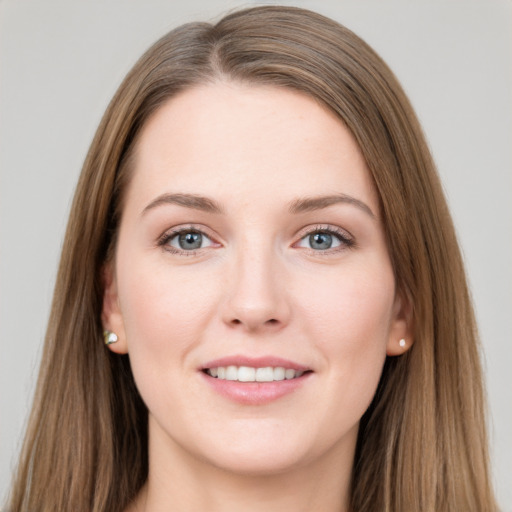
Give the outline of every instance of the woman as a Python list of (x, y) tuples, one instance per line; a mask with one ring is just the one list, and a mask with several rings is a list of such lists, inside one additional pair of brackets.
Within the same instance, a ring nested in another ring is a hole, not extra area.
[(295, 8), (261, 7), (231, 14), (215, 25), (190, 23), (159, 40), (133, 68), (111, 102), (90, 149), (75, 196), (61, 262), (33, 413), (10, 505), (11, 510), (280, 510), (411, 511), (496, 510), (489, 481), (481, 378), (474, 319), (456, 239), (438, 179), (418, 122), (396, 79), (377, 55), (350, 31), (319, 15)]

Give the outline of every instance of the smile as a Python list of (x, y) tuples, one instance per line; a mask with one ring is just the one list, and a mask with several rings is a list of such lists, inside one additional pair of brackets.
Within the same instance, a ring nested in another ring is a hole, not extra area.
[(205, 372), (212, 377), (222, 380), (245, 382), (268, 382), (290, 380), (301, 377), (304, 372), (300, 370), (282, 367), (273, 367), (269, 366), (265, 367), (261, 367), (237, 366), (232, 365), (228, 366), (222, 366), (205, 369)]
[(312, 368), (300, 363), (279, 357), (271, 356), (255, 357), (240, 355), (233, 355), (209, 361), (199, 368), (199, 374), (203, 376), (204, 381), (214, 392), (231, 401), (242, 405), (259, 406), (273, 402), (287, 395), (298, 393), (310, 381), (314, 373)]

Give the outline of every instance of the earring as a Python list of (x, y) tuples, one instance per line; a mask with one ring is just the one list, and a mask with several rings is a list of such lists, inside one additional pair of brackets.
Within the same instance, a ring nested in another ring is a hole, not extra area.
[(403, 348), (404, 347), (406, 346), (406, 340), (402, 338), (402, 339), (399, 340), (399, 346)]
[(104, 341), (105, 345), (109, 345), (117, 342), (118, 340), (118, 336), (113, 332), (106, 330), (103, 333)]

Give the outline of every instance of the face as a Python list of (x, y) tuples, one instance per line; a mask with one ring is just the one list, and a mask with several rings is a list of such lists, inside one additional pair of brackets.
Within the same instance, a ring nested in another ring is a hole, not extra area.
[(353, 453), (360, 418), (373, 398), (386, 355), (405, 351), (398, 341), (407, 336), (407, 327), (384, 237), (377, 196), (359, 147), (343, 124), (311, 98), (291, 90), (224, 83), (193, 88), (170, 100), (146, 123), (136, 147), (134, 170), (126, 195), (114, 263), (108, 268), (103, 313), (104, 326), (117, 333), (120, 340), (109, 348), (129, 354), (136, 383), (149, 411), (150, 456), (188, 457), (236, 472), (271, 473)]

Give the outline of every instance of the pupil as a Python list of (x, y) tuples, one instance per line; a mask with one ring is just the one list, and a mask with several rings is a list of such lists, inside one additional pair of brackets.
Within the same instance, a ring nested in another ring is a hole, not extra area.
[(202, 237), (201, 233), (191, 232), (179, 235), (179, 244), (182, 249), (190, 250), (191, 249), (197, 249), (201, 247), (202, 241)]
[(332, 236), (327, 233), (316, 233), (309, 236), (310, 241), (310, 246), (314, 249), (325, 250), (331, 248), (332, 244)]

